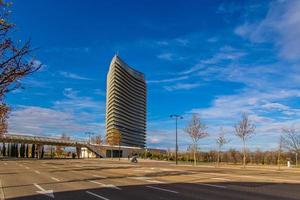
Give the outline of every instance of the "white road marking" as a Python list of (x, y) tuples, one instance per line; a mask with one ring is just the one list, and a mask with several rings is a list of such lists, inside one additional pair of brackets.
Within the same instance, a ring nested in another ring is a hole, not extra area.
[(36, 170), (34, 172), (38, 174), (40, 174), (40, 172)]
[(148, 177), (129, 177), (132, 179), (141, 180), (146, 180), (150, 178)]
[(46, 190), (37, 184), (35, 182), (33, 185), (39, 189), (39, 191), (36, 191), (37, 193), (42, 194), (48, 196), (52, 198), (54, 198), (53, 190)]
[(4, 191), (3, 193), (2, 183), (0, 179), (0, 200), (5, 200)]
[(201, 183), (197, 183), (200, 185), (206, 186), (219, 188), (223, 188), (223, 189), (227, 187), (225, 186), (217, 185), (211, 184)]
[(230, 179), (224, 178), (212, 178), (210, 179), (217, 180), (228, 181), (232, 181)]
[(89, 181), (89, 182), (100, 185), (102, 187), (113, 188), (119, 190), (120, 190), (122, 189), (114, 185), (110, 184), (105, 184), (95, 181)]
[(93, 175), (93, 177), (102, 178), (108, 178), (105, 176), (97, 175)]
[(158, 183), (162, 184), (166, 183), (161, 181), (155, 180), (150, 180), (152, 179), (148, 180), (144, 180), (151, 183)]
[(154, 189), (159, 190), (172, 193), (178, 194), (178, 192), (176, 191), (165, 189), (153, 186), (145, 186), (152, 189)]
[(153, 183), (158, 183), (163, 184), (166, 183), (161, 181), (155, 180), (153, 180), (149, 177), (130, 177), (131, 179), (140, 180), (141, 180)]
[(51, 177), (51, 179), (56, 181), (59, 182), (60, 180), (54, 177)]
[(103, 200), (109, 200), (109, 199), (94, 193), (89, 191), (86, 191), (86, 193), (87, 193), (94, 196), (99, 198)]

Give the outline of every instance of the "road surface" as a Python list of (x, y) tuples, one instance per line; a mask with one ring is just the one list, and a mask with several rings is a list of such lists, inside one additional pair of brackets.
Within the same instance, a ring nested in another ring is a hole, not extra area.
[(47, 200), (51, 199), (72, 200), (143, 200), (148, 200), (166, 199), (171, 200), (200, 199), (220, 199), (224, 200), (243, 199), (255, 200), (266, 199), (274, 200), (293, 199), (300, 199), (300, 170), (284, 169), (282, 172), (275, 169), (255, 168), (225, 167), (216, 168), (212, 166), (201, 166), (195, 167), (182, 165), (176, 166), (172, 163), (168, 162), (152, 161), (141, 160), (136, 164), (129, 163), (126, 159), (121, 161), (105, 159), (76, 159), (72, 160), (0, 160), (0, 200), (6, 199), (23, 200)]

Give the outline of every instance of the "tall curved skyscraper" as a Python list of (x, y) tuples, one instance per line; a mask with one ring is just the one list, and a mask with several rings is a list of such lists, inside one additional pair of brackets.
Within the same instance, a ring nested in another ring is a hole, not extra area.
[(115, 55), (111, 62), (107, 76), (106, 106), (106, 138), (108, 142), (113, 139), (115, 131), (121, 133), (121, 145), (128, 146), (145, 147), (146, 139), (146, 84), (144, 74), (135, 70), (126, 64), (119, 56)]

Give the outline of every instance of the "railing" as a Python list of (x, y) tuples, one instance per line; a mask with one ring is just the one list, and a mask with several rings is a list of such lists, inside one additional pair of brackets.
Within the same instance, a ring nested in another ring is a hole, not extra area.
[(25, 142), (32, 143), (48, 144), (53, 145), (64, 145), (69, 146), (86, 145), (87, 143), (86, 141), (82, 140), (69, 140), (57, 138), (40, 136), (21, 135), (13, 134), (7, 134), (0, 136), (0, 142), (10, 142), (27, 143)]

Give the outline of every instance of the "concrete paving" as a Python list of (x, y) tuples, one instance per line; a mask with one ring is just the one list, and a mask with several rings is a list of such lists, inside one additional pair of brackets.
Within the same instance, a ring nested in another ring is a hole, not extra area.
[(280, 171), (273, 168), (255, 168), (253, 167), (244, 169), (238, 166), (226, 166), (217, 168), (210, 166), (199, 166), (195, 167), (182, 165), (176, 166), (170, 162), (141, 160), (136, 164), (129, 163), (128, 160), (92, 159), (83, 159), (75, 160), (0, 160), (0, 200), (8, 199), (21, 200), (33, 200), (60, 199), (64, 200), (91, 199), (113, 200), (140, 199), (172, 199), (176, 200), (189, 199), (267, 199), (273, 200), (292, 199), (300, 199), (300, 170), (284, 169)]

